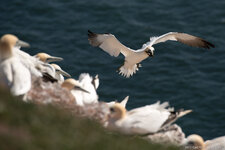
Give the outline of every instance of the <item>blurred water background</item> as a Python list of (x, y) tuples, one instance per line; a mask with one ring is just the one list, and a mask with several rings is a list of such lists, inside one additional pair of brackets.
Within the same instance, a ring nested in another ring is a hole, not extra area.
[[(225, 135), (225, 51), (224, 47), (225, 27), (225, 1), (213, 0), (205, 0), (191, 1), (175, 0), (171, 1), (163, 0), (100, 0), (96, 1), (92, 0), (40, 0), (36, 1), (28, 0), (1, 0), (0, 5), (0, 35), (7, 33), (11, 33), (16, 35), (21, 39), (30, 43), (32, 47), (24, 50), (32, 55), (42, 51), (55, 56), (60, 56), (64, 58), (64, 61), (57, 63), (64, 69), (77, 79), (80, 73), (87, 72), (93, 75), (99, 74), (100, 80), (100, 85), (98, 92), (100, 99), (104, 101), (121, 100), (126, 96), (131, 95), (128, 104), (128, 109), (142, 106), (154, 103), (158, 100), (167, 101), (176, 108), (193, 109), (194, 112), (177, 121), (187, 135), (194, 133), (202, 135), (204, 139), (210, 139), (219, 136)], [(209, 50), (194, 48), (174, 42), (163, 43), (155, 46), (155, 56), (142, 62), (143, 67), (132, 77), (127, 79), (117, 74), (116, 70), (123, 62), (123, 56), (121, 55), (117, 58), (110, 57), (109, 55), (98, 48), (94, 48), (89, 45), (87, 38), (87, 29), (97, 32), (114, 34), (121, 42), (129, 47), (136, 49), (140, 48), (142, 44), (148, 41), (150, 36), (157, 36), (172, 31), (184, 32), (201, 37), (215, 44), (216, 48)]]

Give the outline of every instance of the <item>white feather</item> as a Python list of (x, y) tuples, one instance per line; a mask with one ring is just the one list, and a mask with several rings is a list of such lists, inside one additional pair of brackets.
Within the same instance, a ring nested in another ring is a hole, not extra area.
[(98, 96), (95, 89), (94, 85), (92, 83), (93, 78), (87, 73), (82, 73), (79, 77), (79, 81), (81, 85), (81, 87), (91, 93), (81, 92), (83, 101), (84, 105), (85, 104), (97, 103), (98, 101)]
[(0, 63), (0, 72), (1, 82), (9, 88), (10, 88), (11, 93), (16, 96), (25, 94), (25, 93), (29, 91), (31, 87), (31, 76), (29, 71), (21, 62), (17, 57), (11, 57), (5, 60)]

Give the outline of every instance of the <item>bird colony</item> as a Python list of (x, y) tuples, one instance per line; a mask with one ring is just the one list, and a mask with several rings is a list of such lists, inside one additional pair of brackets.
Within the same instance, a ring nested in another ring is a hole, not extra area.
[[(121, 102), (116, 101), (108, 102), (100, 101), (97, 92), (99, 85), (99, 79), (98, 75), (93, 77), (86, 73), (82, 73), (78, 79), (73, 79), (70, 74), (65, 71), (58, 65), (54, 63), (63, 60), (63, 58), (50, 55), (42, 52), (32, 56), (20, 49), (31, 46), (14, 35), (5, 33), (0, 40), (0, 88), (10, 91), (12, 95), (20, 98), (26, 102), (32, 102), (36, 104), (52, 104), (58, 106), (63, 109), (67, 109), (76, 115), (90, 118), (97, 121), (110, 131), (114, 131), (123, 134), (139, 136), (151, 142), (157, 143), (177, 145), (184, 149), (193, 150), (206, 150), (225, 149), (225, 137), (219, 137), (209, 141), (204, 141), (201, 136), (194, 134), (186, 137), (179, 125), (175, 124), (176, 120), (193, 111), (187, 110), (180, 109), (176, 110), (172, 107), (170, 107), (168, 102), (160, 102), (128, 110), (126, 108), (129, 96), (125, 97)], [(149, 42), (143, 45), (141, 49), (135, 50), (131, 49), (120, 43), (114, 35), (110, 34), (99, 34), (88, 31), (88, 38), (90, 45), (100, 48), (111, 55), (117, 57), (121, 52), (125, 58), (124, 63), (118, 69), (119, 73), (127, 78), (135, 74), (141, 66), (141, 62), (146, 59), (154, 56), (154, 50), (153, 45), (170, 40), (177, 41), (190, 46), (204, 48), (208, 49), (215, 46), (202, 38), (184, 33), (171, 32), (157, 37), (151, 37)]]

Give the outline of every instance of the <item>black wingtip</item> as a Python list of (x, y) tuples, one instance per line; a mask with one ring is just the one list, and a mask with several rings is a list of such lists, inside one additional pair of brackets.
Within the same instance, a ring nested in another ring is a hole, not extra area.
[(88, 29), (88, 33), (92, 34), (93, 32), (89, 30)]
[(204, 44), (205, 42), (204, 48), (210, 49), (211, 48), (215, 48), (215, 45), (207, 41), (203, 40)]
[(213, 48), (215, 48), (215, 45), (209, 42), (207, 44)]
[(96, 34), (89, 30), (88, 31), (88, 37), (91, 38), (95, 37), (96, 35)]
[(57, 82), (59, 81), (47, 73), (43, 73), (43, 77), (42, 78), (44, 82), (49, 82), (49, 81), (53, 83), (56, 82)]

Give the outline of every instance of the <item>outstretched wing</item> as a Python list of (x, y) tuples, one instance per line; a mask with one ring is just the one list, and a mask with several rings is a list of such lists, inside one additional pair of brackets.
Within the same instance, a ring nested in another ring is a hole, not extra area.
[(198, 37), (184, 33), (173, 32), (169, 32), (169, 33), (164, 34), (158, 37), (154, 37), (150, 38), (150, 42), (145, 44), (148, 46), (151, 46), (155, 44), (162, 43), (160, 42), (165, 42), (169, 40), (173, 41), (177, 41), (190, 46), (197, 47), (205, 48), (210, 49), (212, 47), (214, 48), (215, 46), (209, 42), (199, 37)]
[(121, 52), (125, 57), (131, 53), (132, 51), (131, 49), (127, 47), (120, 43), (114, 35), (110, 34), (98, 34), (94, 33), (89, 30), (88, 31), (88, 39), (90, 44), (95, 47), (97, 46), (104, 50), (104, 51), (108, 53), (112, 56), (113, 56), (117, 57), (120, 53)]

